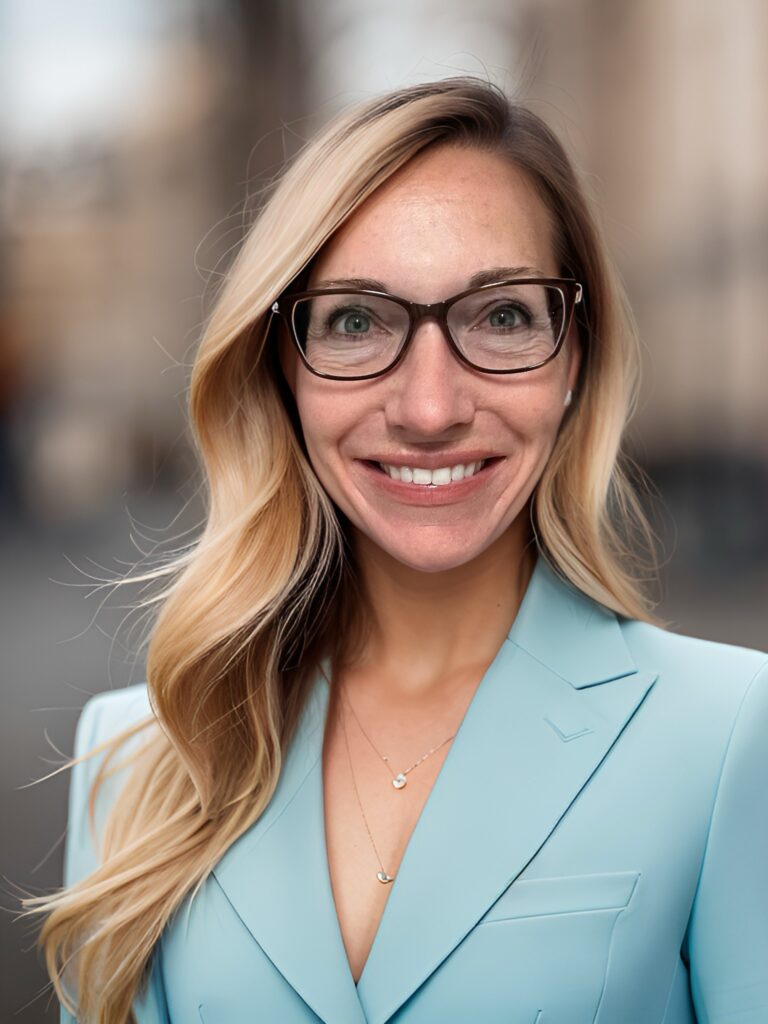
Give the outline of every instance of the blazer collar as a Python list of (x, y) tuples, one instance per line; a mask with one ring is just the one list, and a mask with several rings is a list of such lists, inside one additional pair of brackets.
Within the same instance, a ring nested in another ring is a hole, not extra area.
[(526, 592), (508, 636), (510, 641), (576, 688), (590, 686), (635, 673), (637, 668), (625, 643), (616, 614), (582, 593), (561, 577), (539, 556)]
[(384, 1024), (453, 950), (497, 898), (529, 864), (614, 744), (655, 681), (655, 673), (639, 673), (625, 644), (616, 615), (576, 590), (553, 572), (540, 555), (511, 630), (473, 696), (405, 851), (362, 976), (355, 987), (344, 948), (331, 889), (325, 841), (322, 777), (322, 747), (329, 692), (319, 672), (271, 802), (259, 820), (229, 848), (214, 870), (214, 877), (255, 940), (293, 988), (326, 1024)]

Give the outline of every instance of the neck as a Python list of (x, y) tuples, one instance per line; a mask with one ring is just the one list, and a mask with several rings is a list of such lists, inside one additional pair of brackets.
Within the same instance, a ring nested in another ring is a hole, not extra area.
[(530, 540), (527, 516), (523, 513), (502, 536), (471, 562), (440, 573), (419, 572), (395, 560), (361, 533), (354, 536), (356, 563), (372, 609), (374, 626), (362, 657), (351, 670), (356, 686), (372, 695), (385, 691), (389, 700), (428, 701), (449, 689), (465, 686), (468, 678), (480, 677), (496, 655), (514, 621), (535, 565), (535, 550)]

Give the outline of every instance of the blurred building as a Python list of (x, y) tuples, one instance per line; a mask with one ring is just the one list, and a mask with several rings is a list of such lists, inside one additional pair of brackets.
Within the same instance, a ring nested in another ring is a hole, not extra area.
[(3, 318), (22, 363), (14, 435), (27, 514), (42, 523), (88, 520), (107, 513), (129, 485), (159, 483), (185, 461), (185, 388), (193, 352), (206, 311), (205, 298), (218, 283), (245, 228), (246, 196), (278, 170), (286, 151), (285, 124), (301, 109), (302, 79), (294, 72), (302, 47), (292, 4), (207, 4), (191, 0), (173, 5), (174, 16), (145, 21), (141, 64), (131, 82), (132, 91), (108, 121), (92, 119), (64, 133), (57, 127), (20, 140), (2, 153)]
[(768, 374), (768, 347), (763, 342), (768, 314), (768, 117), (768, 7), (757, 0), (747, 0), (731, 7), (709, 0), (649, 0), (641, 4), (611, 4), (598, 0), (548, 0), (530, 4), (530, 18), (543, 55), (534, 90), (538, 111), (556, 122), (577, 153), (605, 215), (605, 226), (633, 302), (648, 357), (646, 391), (638, 425), (650, 453), (706, 449), (727, 454), (737, 451), (768, 459), (768, 404), (764, 398)]

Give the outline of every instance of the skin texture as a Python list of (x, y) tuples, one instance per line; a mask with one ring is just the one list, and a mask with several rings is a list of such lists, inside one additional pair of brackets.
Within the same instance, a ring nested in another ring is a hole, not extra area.
[[(378, 626), (366, 662), (377, 667), (378, 684), (412, 695), (426, 694), (468, 664), (489, 663), (513, 621), (533, 565), (524, 548), (529, 539), (528, 502), (547, 461), (563, 416), (566, 390), (575, 387), (581, 354), (573, 327), (559, 356), (539, 369), (518, 375), (487, 375), (462, 365), (453, 355), (437, 323), (428, 320), (419, 326), (404, 360), (388, 375), (368, 381), (330, 381), (312, 375), (301, 363), (288, 338), (282, 338), (281, 362), (297, 405), (311, 463), (325, 489), (351, 522), (359, 568), (372, 594)], [(355, 212), (318, 254), (307, 287), (320, 287), (339, 278), (375, 278), (395, 294), (420, 302), (435, 302), (465, 289), (471, 274), (499, 266), (526, 267), (543, 276), (558, 276), (549, 213), (525, 173), (498, 155), (443, 145), (419, 155), (386, 183)], [(376, 485), (359, 461), (373, 458), (419, 465), (420, 456), (446, 453), (439, 465), (454, 465), (470, 449), (504, 457), (487, 483), (463, 499), (425, 508), (393, 497)]]

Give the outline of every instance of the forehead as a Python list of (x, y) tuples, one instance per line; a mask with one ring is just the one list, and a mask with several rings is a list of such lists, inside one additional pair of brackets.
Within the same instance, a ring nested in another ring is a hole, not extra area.
[(529, 267), (547, 277), (560, 273), (554, 255), (552, 218), (527, 172), (500, 154), (442, 144), (420, 154), (392, 176), (354, 212), (325, 245), (314, 261), (309, 287), (321, 286), (335, 277), (375, 277), (387, 283), (387, 287), (418, 299), (420, 287), (445, 294), (446, 289), (460, 290), (474, 273), (493, 266)]

